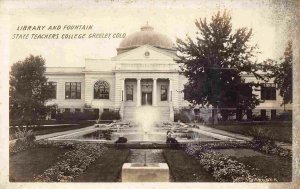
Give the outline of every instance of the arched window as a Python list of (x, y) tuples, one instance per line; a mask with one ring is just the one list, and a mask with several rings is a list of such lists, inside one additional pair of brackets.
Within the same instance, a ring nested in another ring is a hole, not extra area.
[(104, 81), (100, 81), (102, 80), (98, 81), (94, 84), (94, 99), (109, 99), (109, 86), (108, 82)]

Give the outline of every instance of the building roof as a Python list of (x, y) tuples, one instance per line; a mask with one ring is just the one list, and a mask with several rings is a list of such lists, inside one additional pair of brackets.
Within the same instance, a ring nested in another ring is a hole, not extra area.
[(145, 26), (141, 27), (141, 31), (137, 32), (134, 33), (128, 36), (122, 41), (117, 49), (118, 54), (120, 54), (144, 45), (150, 45), (158, 48), (165, 49), (169, 51), (174, 51), (174, 47), (173, 43), (170, 38), (163, 34), (154, 31), (154, 28), (148, 25), (148, 22)]

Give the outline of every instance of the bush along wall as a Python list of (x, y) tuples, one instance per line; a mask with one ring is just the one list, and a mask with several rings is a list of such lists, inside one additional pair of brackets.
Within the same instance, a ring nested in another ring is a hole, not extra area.
[[(58, 158), (58, 162), (46, 170), (40, 175), (37, 176), (33, 179), (37, 182), (67, 182), (74, 181), (74, 178), (82, 173), (97, 159), (104, 154), (107, 148), (102, 145), (104, 144), (83, 144), (77, 143), (79, 144), (73, 144), (71, 145), (73, 149), (65, 153), (65, 154)], [(42, 144), (47, 146), (52, 144)]]
[(185, 123), (189, 123), (193, 120), (193, 116), (190, 110), (186, 109), (182, 109), (180, 110), (174, 114), (174, 120), (175, 122), (179, 121)]
[(191, 144), (186, 146), (185, 150), (186, 154), (195, 158), (199, 160), (199, 164), (207, 171), (211, 173), (216, 180), (222, 182), (274, 182), (278, 181), (274, 178), (271, 178), (258, 176), (250, 172), (255, 169), (251, 167), (230, 158), (222, 154), (212, 151), (213, 146), (209, 145), (197, 145)]
[(72, 121), (89, 120), (97, 120), (99, 115), (98, 116), (97, 112), (92, 111), (84, 110), (84, 112), (69, 112), (57, 113), (56, 116), (56, 120), (63, 120)]
[(120, 120), (121, 118), (121, 117), (118, 111), (105, 111), (101, 114), (100, 119), (103, 120)]

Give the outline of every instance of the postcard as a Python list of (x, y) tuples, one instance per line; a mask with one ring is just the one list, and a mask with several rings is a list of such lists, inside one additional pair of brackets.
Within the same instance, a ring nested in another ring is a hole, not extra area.
[(255, 0), (187, 1), (44, 1), (1, 1), (1, 49), (2, 53), (0, 117), (1, 123), (1, 188), (141, 188), (295, 188), (299, 187), (299, 109), (298, 105), (299, 59), (299, 1), (261, 1)]

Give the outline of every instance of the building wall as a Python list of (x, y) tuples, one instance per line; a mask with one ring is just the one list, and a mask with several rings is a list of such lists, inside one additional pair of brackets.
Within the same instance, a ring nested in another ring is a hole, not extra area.
[[(122, 83), (124, 79), (130, 78), (134, 80), (127, 80), (125, 84), (130, 82), (133, 86), (133, 102), (126, 101), (126, 91), (124, 91), (124, 100), (126, 106), (135, 106), (137, 99), (137, 86), (136, 79), (139, 78), (145, 79), (158, 78), (157, 83), (157, 106), (169, 106), (169, 101), (161, 101), (161, 84), (169, 85), (169, 79), (171, 79), (171, 86), (168, 86), (172, 91), (172, 104), (175, 110), (189, 106), (189, 102), (184, 99), (183, 89), (188, 80), (185, 76), (181, 75), (177, 72), (179, 70), (178, 65), (174, 62), (173, 57), (169, 57), (159, 51), (153, 50), (152, 47), (145, 46), (140, 48), (119, 56), (110, 60), (90, 59), (85, 60), (86, 66), (83, 68), (47, 68), (46, 77), (47, 75), (49, 81), (57, 82), (57, 98), (48, 102), (48, 104), (58, 104), (59, 108), (82, 108), (86, 105), (89, 105), (94, 108), (99, 108), (101, 112), (103, 108), (116, 109), (120, 109), (122, 102)], [(103, 80), (109, 82), (110, 88), (109, 99), (94, 99), (94, 85), (98, 80)], [(65, 99), (65, 82), (81, 82), (81, 99)], [(266, 100), (259, 105), (253, 113), (260, 112), (260, 109), (272, 110), (271, 109), (283, 110), (282, 104), (282, 98), (277, 90), (276, 96), (276, 100)], [(245, 76), (246, 83), (257, 80), (252, 76)], [(254, 93), (258, 95), (258, 98), (261, 98), (259, 88), (253, 90)], [(144, 57), (144, 50), (150, 51), (150, 57)], [(285, 109), (291, 109), (293, 105), (287, 105)], [(168, 92), (168, 99), (170, 98), (171, 94)], [(267, 110), (267, 115), (270, 113)]]
[[(119, 108), (121, 104), (122, 99), (121, 94), (121, 86), (122, 78), (124, 78), (124, 74), (115, 74), (112, 72), (107, 72), (105, 73), (97, 73), (89, 74), (91, 73), (82, 74), (78, 73), (68, 74), (51, 74), (47, 75), (48, 81), (57, 82), (57, 94), (55, 99), (48, 101), (48, 104), (57, 104), (59, 108), (83, 108), (85, 104), (90, 105), (94, 108), (99, 108), (100, 110), (104, 108), (115, 109)], [(185, 84), (188, 80), (182, 75), (175, 74), (169, 73), (171, 74), (165, 74), (164, 77), (168, 77), (172, 79), (172, 102), (175, 108), (180, 108), (189, 106), (188, 101), (184, 100), (184, 95), (181, 91), (183, 90)], [(278, 89), (276, 92), (276, 100), (266, 100), (256, 107), (257, 111), (253, 111), (254, 114), (260, 114), (260, 109), (264, 109), (268, 110), (266, 115), (270, 114), (270, 109), (277, 109), (277, 112), (283, 111), (284, 106), (281, 106), (282, 98), (279, 94)], [(103, 80), (108, 82), (110, 86), (110, 90), (109, 99), (94, 99), (94, 85), (98, 80)], [(65, 99), (65, 82), (81, 82), (81, 99)], [(157, 79), (157, 106), (168, 106), (170, 102), (166, 101), (161, 101), (161, 85), (169, 85), (169, 81), (165, 79)], [(125, 101), (126, 105), (135, 105), (137, 96), (136, 93), (137, 88), (136, 80), (126, 80), (125, 85), (129, 83), (133, 85), (133, 102)], [(260, 87), (253, 89), (253, 93), (257, 95), (260, 100), (261, 96)], [(255, 78), (249, 76), (245, 78), (247, 82), (255, 81)], [(293, 105), (289, 104), (284, 107), (288, 110), (292, 110), (292, 106)], [(124, 102), (126, 99), (126, 90), (124, 96)], [(168, 94), (168, 98), (170, 98), (170, 94)], [(272, 84), (272, 81), (268, 82)]]
[[(115, 78), (113, 73), (100, 73), (98, 74), (95, 73), (91, 74), (85, 74), (85, 103), (93, 108), (98, 108), (101, 112), (104, 108), (113, 109), (114, 109), (115, 89)], [(101, 81), (100, 80), (106, 81), (109, 85), (109, 99), (95, 99), (94, 96), (94, 85), (97, 81)]]
[(178, 100), (181, 107), (188, 107), (190, 103), (188, 101), (184, 100), (184, 93), (182, 92), (184, 88), (184, 86), (188, 81), (188, 80), (185, 76), (181, 75), (179, 75), (178, 86)]
[[(282, 110), (285, 108), (282, 106), (281, 105), (283, 101), (283, 98), (280, 96), (279, 91), (280, 90), (276, 90), (276, 100), (265, 100), (260, 103), (256, 108), (257, 109), (273, 109)], [(260, 87), (257, 87), (252, 90), (253, 94), (259, 95), (258, 96), (258, 98), (261, 99), (261, 94)], [(252, 76), (245, 76), (245, 81), (248, 82), (256, 81), (256, 78)], [(292, 109), (292, 104), (289, 104), (284, 107), (287, 109)], [(273, 83), (273, 80), (271, 80), (267, 83)]]
[[(66, 75), (60, 74), (56, 74), (58, 75), (46, 75), (48, 79), (49, 82), (57, 82), (57, 88), (56, 99), (49, 100), (47, 103), (48, 105), (51, 104), (57, 104), (58, 106), (58, 108), (83, 108), (84, 104), (85, 94), (85, 80), (84, 75), (80, 74), (70, 74)], [(81, 82), (81, 99), (65, 99), (65, 83), (68, 82)]]
[(172, 104), (175, 109), (178, 109), (180, 105), (179, 92), (178, 92), (180, 87), (179, 82), (180, 77), (179, 73), (172, 73), (171, 80), (172, 78)]
[(115, 92), (114, 99), (114, 105), (116, 108), (121, 107), (122, 99), (122, 83), (124, 78), (123, 78), (121, 74), (115, 73), (115, 84), (114, 88)]

